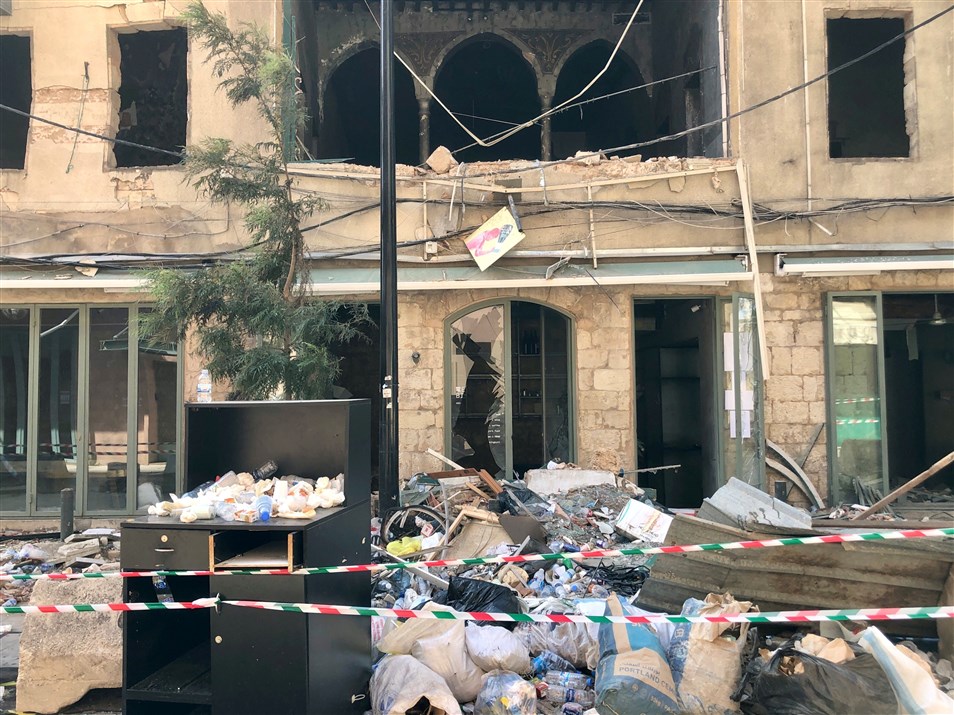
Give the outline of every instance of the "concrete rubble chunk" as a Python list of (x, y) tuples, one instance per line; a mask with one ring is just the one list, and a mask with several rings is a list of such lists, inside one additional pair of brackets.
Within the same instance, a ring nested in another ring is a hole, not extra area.
[(566, 469), (533, 469), (526, 472), (525, 479), (528, 488), (540, 495), (549, 495), (573, 489), (599, 485), (615, 485), (615, 474), (609, 471), (565, 468)]
[(450, 151), (445, 146), (440, 146), (431, 153), (425, 162), (436, 174), (444, 174), (457, 167), (458, 163), (453, 157)]
[[(19, 668), (16, 693), (16, 710), (45, 714), (54, 713), (79, 700), (91, 689), (122, 687), (122, 636), (119, 613), (96, 613), (26, 614), (20, 641)], [(31, 605), (113, 603), (122, 601), (122, 579), (86, 579), (74, 581), (38, 581), (33, 588)]]
[(715, 492), (712, 497), (704, 499), (703, 507), (699, 512), (699, 517), (733, 526), (756, 530), (761, 527), (808, 530), (812, 528), (811, 516), (807, 511), (790, 505), (773, 497), (754, 486), (732, 477), (726, 484)]

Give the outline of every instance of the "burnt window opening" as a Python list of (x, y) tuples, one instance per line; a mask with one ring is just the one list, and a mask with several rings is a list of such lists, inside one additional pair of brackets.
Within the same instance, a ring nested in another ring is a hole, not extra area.
[[(331, 76), (324, 94), (318, 138), (318, 156), (325, 159), (345, 159), (361, 165), (378, 165), (380, 158), (380, 51), (376, 46), (357, 53), (341, 64)], [(395, 63), (394, 73), (395, 85), (395, 147), (397, 163), (413, 165), (418, 163), (418, 107), (411, 75), (401, 64)]]
[[(628, 57), (617, 55), (607, 72), (585, 93), (567, 107), (557, 111), (551, 119), (553, 158), (571, 157), (579, 151), (596, 151), (610, 147), (625, 146), (651, 137), (652, 133), (649, 95), (645, 89), (632, 89), (644, 84), (640, 72)], [(583, 47), (571, 56), (559, 74), (553, 105), (557, 106), (574, 96), (602, 70), (611, 54), (611, 48), (607, 42), (600, 41)], [(624, 156), (639, 152), (635, 150), (618, 152)], [(603, 98), (596, 101), (580, 104), (590, 99)]]
[[(540, 115), (540, 105), (536, 77), (532, 68), (514, 47), (508, 43), (488, 36), (462, 45), (443, 62), (435, 80), (435, 93), (476, 136), (485, 139)], [(444, 111), (435, 104), (431, 107), (431, 147), (446, 146), (460, 162), (491, 161), (507, 159), (539, 159), (541, 151), (539, 123), (522, 130), (511, 137), (490, 147), (471, 146), (475, 141)]]
[[(910, 153), (910, 139), (907, 132), (904, 99), (904, 42), (899, 40), (867, 58), (830, 76), (828, 80), (828, 107), (829, 157), (836, 158), (908, 157)], [(828, 70), (832, 69), (867, 52), (904, 31), (904, 19), (898, 18), (858, 19), (841, 18), (827, 20)]]
[[(180, 153), (186, 144), (188, 86), (187, 82), (187, 31), (183, 28), (170, 30), (144, 31), (119, 35), (121, 84), (119, 90), (120, 101), (118, 139)], [(115, 144), (114, 153), (117, 167), (161, 166), (178, 164), (182, 159), (166, 154), (124, 145)]]
[[(0, 65), (3, 69), (3, 77), (0, 81), (0, 103), (25, 112), (30, 112), (32, 99), (31, 59), (30, 37), (7, 35), (0, 35)], [(30, 119), (7, 111), (0, 111), (0, 169), (25, 169), (25, 159)]]

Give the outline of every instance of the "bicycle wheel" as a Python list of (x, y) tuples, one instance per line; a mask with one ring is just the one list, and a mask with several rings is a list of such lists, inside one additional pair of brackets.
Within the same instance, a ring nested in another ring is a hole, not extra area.
[(381, 541), (384, 546), (391, 542), (406, 537), (427, 536), (434, 533), (446, 533), (447, 525), (443, 514), (430, 507), (418, 505), (398, 508), (387, 514), (381, 528)]

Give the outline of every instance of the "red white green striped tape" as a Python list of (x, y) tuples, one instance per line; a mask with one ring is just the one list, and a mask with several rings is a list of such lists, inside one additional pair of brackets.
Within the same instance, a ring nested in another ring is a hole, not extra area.
[(674, 623), (777, 623), (827, 621), (866, 621), (943, 619), (954, 618), (954, 606), (944, 606), (831, 610), (806, 610), (726, 615), (699, 615), (695, 616), (660, 614), (611, 616), (595, 616), (579, 614), (529, 614), (391, 609), (369, 607), (324, 605), (318, 604), (226, 600), (221, 603), (227, 605), (295, 613), (370, 617), (374, 616), (407, 619), (459, 620), (490, 622), (587, 623), (618, 623), (641, 624)]
[(368, 617), (376, 616), (404, 619), (457, 620), (491, 622), (510, 622), (627, 624), (690, 623), (784, 623), (830, 621), (925, 620), (954, 618), (954, 606), (944, 606), (831, 610), (806, 610), (726, 615), (698, 615), (694, 616), (661, 614), (611, 616), (574, 614), (536, 614), (414, 610), (316, 604), (231, 600), (221, 601), (216, 597), (187, 602), (118, 603), (29, 606), (0, 606), (0, 612), (18, 614), (151, 611), (212, 608), (222, 605), (295, 613)]
[(0, 606), (0, 613), (11, 614), (31, 614), (109, 612), (147, 611), (199, 609), (216, 607), (221, 601), (216, 597), (199, 599), (191, 602), (141, 602), (92, 604)]
[(876, 532), (837, 534), (717, 543), (650, 547), (638, 547), (611, 550), (606, 549), (575, 552), (482, 557), (402, 563), (365, 564), (304, 568), (290, 572), (284, 569), (194, 570), (112, 571), (92, 573), (2, 574), (0, 580), (34, 580), (38, 579), (65, 580), (81, 578), (176, 576), (245, 575), (306, 575), (400, 570), (409, 565), (419, 568), (464, 566), (486, 564), (529, 563), (533, 562), (611, 558), (625, 556), (768, 548), (772, 547), (931, 538), (954, 536), (954, 527), (913, 530), (891, 530)]

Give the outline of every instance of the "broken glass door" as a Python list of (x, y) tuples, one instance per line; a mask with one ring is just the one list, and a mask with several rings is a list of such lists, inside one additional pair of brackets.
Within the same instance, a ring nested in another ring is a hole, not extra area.
[(763, 409), (764, 397), (756, 321), (756, 303), (752, 295), (735, 294), (731, 301), (723, 302), (723, 354), (724, 398), (723, 440), (725, 447), (724, 472), (726, 480), (732, 476), (760, 488), (764, 488), (764, 463), (765, 445)]
[(471, 312), (452, 323), (450, 333), (450, 407), (451, 459), (463, 466), (486, 470), (495, 476), (507, 476), (507, 445), (509, 441), (507, 414), (505, 322), (505, 305), (492, 305)]

